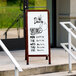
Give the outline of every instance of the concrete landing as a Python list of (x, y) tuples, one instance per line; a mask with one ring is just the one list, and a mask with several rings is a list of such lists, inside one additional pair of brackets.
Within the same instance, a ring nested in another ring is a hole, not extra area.
[[(28, 65), (26, 65), (25, 56), (25, 50), (21, 50), (11, 51), (12, 54), (16, 59), (19, 63), (22, 68), (23, 68), (23, 72), (20, 73), (20, 76), (24, 76), (33, 75), (45, 73), (57, 72), (62, 71), (68, 71), (68, 53), (63, 50), (65, 49), (51, 49), (51, 61), (52, 59), (51, 63), (52, 62), (49, 66), (48, 61), (49, 60), (45, 60), (45, 57), (31, 57), (30, 60), (30, 64)], [(4, 52), (0, 52), (0, 76), (14, 76), (14, 66), (8, 57)], [(73, 70), (76, 70), (76, 61), (72, 60), (73, 64)], [(74, 51), (73, 52), (76, 56), (76, 52)]]

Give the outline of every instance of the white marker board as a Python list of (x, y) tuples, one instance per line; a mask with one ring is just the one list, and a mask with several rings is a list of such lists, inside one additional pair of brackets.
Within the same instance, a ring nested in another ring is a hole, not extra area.
[(27, 14), (27, 23), (28, 37), (28, 55), (48, 55), (49, 53), (49, 49), (50, 45), (49, 47), (49, 41), (48, 36), (49, 38), (48, 27), (49, 29), (48, 25), (49, 25), (48, 21), (49, 23), (48, 18), (49, 20), (48, 15), (48, 11), (28, 11)]

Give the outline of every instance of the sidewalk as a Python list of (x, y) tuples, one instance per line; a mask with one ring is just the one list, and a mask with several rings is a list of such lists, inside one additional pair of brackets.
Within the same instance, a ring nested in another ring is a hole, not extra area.
[[(31, 68), (38, 67), (46, 66), (59, 65), (64, 64), (68, 64), (68, 54), (65, 50), (64, 52), (64, 49), (51, 49), (51, 64), (50, 65), (48, 64), (48, 60), (45, 60), (45, 57), (30, 57), (30, 61), (29, 65), (26, 65), (25, 56), (25, 50), (23, 50), (11, 51), (12, 54), (16, 59), (19, 63), (23, 69)], [(6, 52), (0, 52), (0, 71), (4, 70), (8, 69), (6, 70), (14, 69), (14, 65), (13, 64), (6, 54), (4, 53)], [(75, 63), (76, 63), (76, 61), (72, 59), (72, 62)], [(76, 55), (76, 52), (73, 53)]]
[[(45, 57), (30, 57), (30, 61), (29, 65), (26, 65), (25, 56), (25, 50), (18, 50), (10, 51), (15, 58), (18, 62), (22, 68), (23, 70), (24, 71), (20, 73), (20, 76), (26, 76), (43, 74), (43, 76), (46, 76), (42, 73), (49, 73), (47, 72), (54, 74), (51, 72), (55, 72), (68, 71), (68, 53), (62, 49), (53, 48), (52, 50), (51, 48), (51, 63), (49, 66), (48, 61), (48, 59), (47, 61)], [(13, 76), (14, 74), (14, 68), (15, 68), (13, 64), (6, 54), (2, 51), (1, 53), (0, 51), (0, 76), (8, 76), (12, 75)], [(73, 67), (74, 72), (76, 69), (76, 61), (72, 59)], [(76, 52), (74, 51), (73, 52), (76, 56)], [(50, 75), (45, 75), (48, 76)]]

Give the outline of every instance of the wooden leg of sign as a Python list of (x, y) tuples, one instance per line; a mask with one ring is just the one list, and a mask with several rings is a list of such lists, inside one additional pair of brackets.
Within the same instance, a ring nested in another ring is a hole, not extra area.
[(49, 54), (49, 64), (51, 64), (51, 59)]
[(25, 52), (25, 60), (27, 60), (26, 57), (26, 49)]
[(26, 57), (25, 55), (25, 59), (26, 61)]
[(27, 51), (25, 51), (25, 60), (27, 60)]
[(26, 54), (25, 58), (26, 56), (27, 65), (29, 65), (29, 58), (28, 51), (28, 47), (26, 50)]
[(50, 48), (49, 51), (49, 64), (51, 64), (51, 59)]
[(48, 60), (48, 54), (46, 57), (46, 60)]
[(29, 58), (27, 54), (27, 65), (29, 65)]

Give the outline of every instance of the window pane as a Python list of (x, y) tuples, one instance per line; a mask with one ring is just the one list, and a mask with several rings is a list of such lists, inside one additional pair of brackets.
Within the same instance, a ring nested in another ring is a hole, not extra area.
[(20, 1), (21, 0), (0, 0), (0, 37), (3, 39), (5, 39), (5, 37), (9, 39), (12, 38), (22, 38), (23, 36), (23, 11), (20, 10), (20, 5), (19, 7)]

